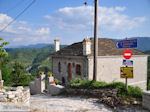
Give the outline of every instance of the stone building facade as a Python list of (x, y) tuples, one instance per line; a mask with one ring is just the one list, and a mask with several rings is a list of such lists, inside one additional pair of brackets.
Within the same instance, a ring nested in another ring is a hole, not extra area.
[[(62, 80), (63, 78), (67, 82), (72, 79), (80, 77), (80, 78), (92, 80), (93, 72), (93, 39), (86, 38), (81, 42), (75, 43), (60, 50), (56, 49), (56, 52), (52, 54), (52, 69), (53, 73), (57, 79)], [(118, 81), (125, 82), (125, 79), (120, 78), (120, 68), (122, 65), (123, 58), (122, 55), (124, 49), (118, 49), (116, 48), (116, 44), (114, 40), (110, 39), (101, 38), (98, 42), (98, 47), (99, 47), (97, 60), (98, 66), (98, 70), (97, 81), (102, 81), (109, 82)], [(128, 84), (133, 85), (141, 87), (142, 89), (146, 89), (147, 77), (147, 62), (148, 56), (143, 54), (142, 52), (136, 49), (132, 49), (133, 53), (133, 57), (132, 59), (134, 63), (133, 65), (134, 69), (134, 78), (132, 79), (128, 79)], [(57, 45), (55, 44), (55, 46), (59, 46)], [(59, 43), (60, 42), (56, 43), (59, 44)]]

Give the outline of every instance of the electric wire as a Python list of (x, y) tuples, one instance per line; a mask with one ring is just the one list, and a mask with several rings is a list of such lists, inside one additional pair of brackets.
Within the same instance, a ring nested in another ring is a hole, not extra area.
[(26, 11), (37, 1), (35, 0), (34, 0), (22, 11), (11, 21), (3, 28), (0, 30), (0, 32), (2, 32), (13, 23)]

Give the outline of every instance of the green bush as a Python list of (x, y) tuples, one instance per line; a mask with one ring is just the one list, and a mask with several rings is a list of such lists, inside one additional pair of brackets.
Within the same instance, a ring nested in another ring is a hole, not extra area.
[(138, 87), (136, 87), (128, 86), (128, 95), (134, 97), (138, 98), (142, 98), (142, 90)]
[(90, 88), (98, 89), (99, 88), (104, 88), (108, 85), (107, 84), (106, 82), (102, 82), (94, 81), (91, 83), (91, 87)]
[(61, 85), (61, 81), (57, 79), (54, 79), (55, 83)]
[(71, 88), (82, 89), (99, 89), (104, 88), (117, 89), (118, 91), (118, 95), (121, 96), (127, 96), (127, 97), (129, 96), (137, 98), (141, 98), (142, 96), (142, 90), (138, 87), (136, 87), (128, 86), (128, 91), (126, 91), (126, 85), (124, 83), (120, 82), (115, 82), (109, 83), (96, 81), (84, 80), (78, 79), (74, 79), (76, 80), (72, 80), (69, 85)]

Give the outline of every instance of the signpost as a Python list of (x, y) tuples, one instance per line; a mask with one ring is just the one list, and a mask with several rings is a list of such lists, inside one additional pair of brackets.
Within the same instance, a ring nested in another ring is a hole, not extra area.
[(128, 60), (132, 57), (133, 52), (132, 54), (132, 50), (128, 49), (131, 48), (137, 48), (137, 39), (123, 39), (125, 40), (120, 40), (116, 42), (116, 46), (119, 50), (120, 49), (126, 48), (123, 53), (123, 55), (124, 59), (122, 65), (123, 63), (123, 67), (120, 67), (120, 76), (121, 78), (125, 78), (126, 87), (126, 91), (128, 90), (128, 86), (127, 82), (128, 84), (127, 79), (129, 78), (133, 78), (133, 74), (134, 76), (133, 71), (133, 62), (132, 60)]
[(124, 39), (126, 40), (121, 40), (117, 41), (116, 46), (118, 48), (137, 48), (137, 39)]
[(121, 67), (120, 70), (121, 75), (120, 73), (121, 77), (122, 78), (133, 78), (133, 67)]

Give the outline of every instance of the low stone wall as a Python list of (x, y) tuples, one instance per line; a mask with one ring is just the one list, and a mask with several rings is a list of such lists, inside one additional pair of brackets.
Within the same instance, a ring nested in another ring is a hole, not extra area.
[(7, 91), (3, 90), (3, 92), (0, 92), (0, 102), (10, 102), (14, 103), (23, 102), (29, 102), (30, 96), (30, 90), (28, 88), (24, 88), (21, 86), (19, 86), (15, 88), (11, 88), (11, 90)]
[(149, 110), (150, 110), (150, 91), (147, 91), (143, 92), (143, 102), (142, 103), (143, 107)]
[(65, 90), (64, 86), (52, 84), (49, 84), (48, 87), (48, 94), (54, 95), (58, 95), (64, 91)]

